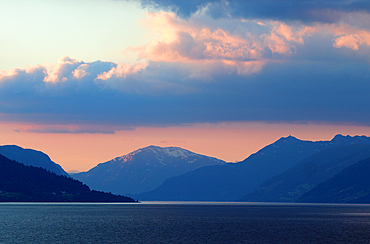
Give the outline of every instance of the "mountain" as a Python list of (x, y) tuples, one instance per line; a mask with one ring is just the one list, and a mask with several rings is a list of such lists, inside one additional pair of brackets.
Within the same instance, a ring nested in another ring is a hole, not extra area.
[(258, 151), (239, 163), (205, 167), (186, 173), (177, 177), (173, 177), (167, 180), (155, 190), (136, 195), (135, 198), (142, 200), (151, 200), (206, 201), (234, 201), (251, 192), (257, 188), (261, 183), (270, 178), (282, 173), (300, 161), (322, 150), (343, 145), (360, 144), (370, 144), (370, 138), (363, 136), (357, 136), (353, 137), (349, 136), (336, 135), (331, 141), (318, 141), (316, 142), (300, 140), (292, 136), (284, 137)]
[(322, 183), (305, 194), (297, 202), (316, 203), (370, 203), (370, 179), (369, 175), (370, 171), (370, 158), (368, 158), (350, 166), (344, 169), (333, 177)]
[(18, 146), (14, 145), (6, 145), (4, 146), (0, 146), (0, 154), (8, 158), (24, 164), (24, 165), (28, 165), (36, 167), (40, 167), (48, 170), (58, 175), (63, 175), (68, 176), (68, 173), (63, 170), (61, 166), (53, 162), (49, 157), (49, 156), (42, 152), (30, 149), (24, 149)]
[(176, 147), (164, 147), (150, 146), (135, 151), (123, 156), (98, 165), (87, 172), (80, 173), (71, 175), (72, 177), (81, 181), (88, 185), (93, 189), (110, 192), (118, 194), (134, 194), (154, 189), (160, 185), (168, 178), (179, 175), (204, 166), (215, 165), (225, 165), (224, 161), (214, 158), (194, 153), (184, 149)]
[(24, 165), (0, 155), (0, 202), (135, 202), (133, 199), (122, 196), (118, 196), (108, 193), (92, 191), (85, 185), (78, 181), (68, 177), (55, 174), (42, 168)]
[(353, 145), (344, 146), (327, 149), (317, 153), (299, 162), (288, 170), (264, 182), (254, 191), (242, 197), (239, 201), (252, 202), (296, 202), (301, 196), (321, 183), (327, 180), (345, 168), (359, 161), (370, 157), (370, 145), (353, 144)]

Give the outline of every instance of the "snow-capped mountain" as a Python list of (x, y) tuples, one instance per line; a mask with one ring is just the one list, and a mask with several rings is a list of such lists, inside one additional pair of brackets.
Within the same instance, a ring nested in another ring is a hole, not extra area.
[(292, 136), (284, 137), (258, 151), (239, 163), (220, 166), (203, 167), (167, 180), (155, 190), (133, 196), (136, 199), (144, 201), (233, 201), (241, 198), (244, 195), (250, 193), (259, 187), (261, 183), (288, 170), (302, 160), (322, 151), (326, 149), (349, 145), (363, 144), (370, 145), (370, 138), (365, 136), (349, 136), (337, 135), (330, 141), (306, 141), (298, 139)]
[(72, 175), (72, 177), (83, 182), (93, 189), (110, 192), (117, 194), (135, 194), (152, 190), (159, 186), (167, 179), (171, 177), (180, 175), (198, 168), (206, 166), (219, 165), (225, 164), (225, 162), (215, 158), (202, 155), (177, 147), (164, 147), (151, 146), (139, 149), (128, 154), (100, 164), (86, 172)]

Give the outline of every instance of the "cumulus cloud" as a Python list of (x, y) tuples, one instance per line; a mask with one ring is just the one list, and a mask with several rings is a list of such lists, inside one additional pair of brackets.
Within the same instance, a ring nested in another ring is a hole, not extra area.
[[(212, 63), (216, 65), (233, 66), (225, 68), (230, 70), (237, 68), (239, 74), (246, 75), (255, 73), (260, 71), (266, 62), (274, 60), (278, 60), (294, 53), (296, 49), (296, 45), (302, 45), (304, 42), (303, 38), (317, 31), (315, 27), (302, 26), (289, 26), (283, 22), (275, 21), (260, 21), (240, 19), (229, 21), (224, 27), (220, 27), (206, 15), (199, 13), (186, 20), (180, 18), (173, 13), (161, 12), (157, 13), (153, 12), (147, 14), (146, 18), (141, 21), (141, 25), (150, 30), (151, 41), (141, 46), (129, 47), (125, 50), (136, 53), (139, 59), (143, 59), (158, 62), (175, 62), (190, 63), (195, 67), (203, 66)], [(208, 77), (212, 76), (206, 72), (210, 69), (203, 69), (204, 77)]]
[[(171, 12), (149, 12), (140, 23), (141, 27), (148, 29), (150, 40), (144, 45), (129, 47), (124, 50), (137, 54), (138, 60), (132, 63), (117, 63), (109, 61), (84, 62), (68, 57), (62, 57), (54, 63), (48, 63), (0, 72), (0, 119), (28, 123), (32, 125), (16, 129), (20, 131), (44, 133), (113, 133), (118, 130), (130, 129), (140, 126), (158, 125), (162, 126), (194, 123), (228, 121), (318, 121), (360, 123), (370, 125), (370, 113), (366, 105), (370, 103), (369, 91), (370, 26), (359, 23), (370, 18), (366, 11), (359, 13), (355, 4), (361, 1), (336, 1), (327, 1), (325, 6), (318, 2), (313, 6), (314, 1), (288, 2), (303, 8), (294, 14), (305, 16), (309, 13), (313, 16), (308, 23), (297, 17), (300, 21), (284, 21), (294, 17), (291, 13), (283, 18), (274, 17), (267, 10), (256, 19), (251, 15), (238, 15), (234, 8), (240, 1), (199, 1), (185, 10), (187, 2), (171, 2), (173, 8), (190, 13), (186, 18)], [(332, 12), (339, 16), (337, 21), (317, 21), (316, 13), (323, 17), (323, 13)], [(278, 2), (270, 0), (260, 3), (275, 6)], [(306, 12), (302, 6), (310, 5)], [(247, 5), (258, 3), (252, 0)], [(283, 8), (277, 6), (277, 13)], [(347, 6), (345, 11), (339, 6)], [(157, 1), (158, 7), (163, 2)]]
[[(332, 46), (326, 53), (334, 48), (349, 47), (356, 50), (359, 46), (368, 46), (368, 35), (370, 28), (357, 26), (353, 19), (370, 19), (370, 14), (361, 14), (361, 18), (357, 18), (358, 14), (354, 14), (356, 18), (350, 18), (352, 21), (329, 24), (317, 23), (313, 25), (307, 25), (303, 23), (291, 23), (280, 21), (245, 19), (226, 19), (218, 20), (210, 18), (206, 13), (197, 13), (185, 20), (172, 13), (162, 12), (154, 13), (147, 13), (146, 18), (141, 21), (141, 26), (149, 29), (152, 38), (150, 42), (140, 46), (126, 48), (126, 51), (137, 53), (139, 58), (159, 62), (173, 62), (192, 63), (198, 67), (207, 62), (221, 63), (239, 68), (259, 65), (258, 69), (247, 69), (243, 72), (238, 72), (245, 75), (260, 71), (264, 64), (271, 61), (279, 61), (294, 58), (302, 54), (298, 52), (308, 52), (305, 48), (314, 41), (317, 49), (310, 52), (319, 50), (321, 46), (328, 45)], [(318, 53), (322, 53), (321, 49)]]
[[(48, 75), (38, 76), (43, 72), (38, 71), (30, 78), (25, 70), (16, 72), (20, 80), (2, 80), (0, 87), (0, 111), (2, 120), (7, 120), (31, 123), (31, 127), (17, 129), (21, 131), (53, 133), (108, 133), (137, 126), (160, 125), (162, 126), (189, 123), (229, 121), (325, 121), (370, 124), (370, 114), (368, 109), (370, 86), (367, 79), (369, 72), (368, 64), (359, 65), (358, 63), (342, 62), (331, 63), (297, 61), (273, 62), (265, 64), (263, 71), (245, 75), (241, 74), (246, 67), (239, 68), (231, 65), (235, 70), (227, 70), (221, 65), (215, 70), (212, 82), (197, 81), (197, 77), (184, 82), (194, 90), (183, 93), (168, 92), (164, 93), (153, 92), (144, 94), (136, 92), (125, 92), (120, 89), (103, 88), (92, 79), (89, 83), (85, 83), (87, 87), (85, 92), (77, 91), (79, 80), (75, 78), (66, 82), (73, 83), (64, 89), (63, 94), (57, 93), (58, 86), (44, 86), (41, 93), (38, 88), (43, 83), (55, 83), (42, 81)], [(157, 76), (157, 72), (162, 74), (161, 79), (172, 79), (188, 75), (179, 62), (172, 63), (165, 62), (145, 66), (145, 73), (153, 69), (153, 77)], [(95, 89), (90, 88), (90, 83), (95, 84)], [(87, 124), (96, 124), (90, 127), (82, 126)], [(60, 81), (56, 83), (64, 83), (67, 81)], [(38, 82), (33, 81), (36, 76)], [(161, 90), (157, 86), (155, 91)]]
[(358, 50), (361, 45), (370, 46), (370, 31), (360, 30), (356, 30), (358, 31), (351, 31), (349, 34), (348, 31), (338, 31), (341, 36), (335, 39), (333, 43), (333, 46), (337, 48), (346, 47), (354, 50)]

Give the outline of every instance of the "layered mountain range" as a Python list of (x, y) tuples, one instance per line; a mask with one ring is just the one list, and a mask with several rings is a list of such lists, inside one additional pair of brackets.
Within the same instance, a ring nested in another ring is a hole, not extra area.
[[(258, 151), (239, 163), (227, 163), (218, 159), (194, 153), (178, 147), (168, 147), (164, 148), (153, 146), (146, 147), (98, 165), (87, 172), (72, 175), (72, 177), (79, 180), (88, 185), (91, 189), (119, 194), (129, 194), (132, 198), (140, 200), (173, 201), (234, 201), (265, 202), (329, 202), (370, 203), (370, 182), (367, 178), (370, 165), (370, 138), (365, 136), (346, 136), (338, 135), (329, 141), (303, 141), (292, 136), (284, 137)], [(0, 146), (0, 153), (25, 164), (40, 167), (66, 178), (64, 170), (58, 165), (51, 161), (47, 155), (34, 150), (24, 149), (14, 146)], [(46, 184), (54, 185), (53, 180)], [(64, 190), (58, 191), (63, 194)]]
[[(236, 164), (230, 164), (201, 168), (167, 180), (159, 187), (152, 191), (139, 194), (133, 197), (142, 200), (152, 200), (201, 201), (234, 201), (241, 198), (257, 189), (263, 182), (288, 170), (302, 160), (322, 151), (326, 149), (342, 146), (361, 144), (370, 145), (370, 138), (363, 136), (357, 136), (353, 137), (347, 136), (337, 135), (330, 141), (303, 141), (291, 136), (281, 138), (275, 142), (265, 147), (241, 162)], [(267, 201), (260, 197), (259, 201)], [(351, 163), (357, 163), (355, 158)]]
[(369, 175), (370, 171), (370, 158), (368, 158), (350, 166), (344, 169), (337, 174), (326, 181), (320, 184), (311, 190), (306, 193), (298, 199), (298, 202), (319, 203), (370, 203), (370, 179)]
[(295, 202), (304, 194), (335, 175), (344, 169), (362, 160), (370, 157), (370, 145), (354, 144), (350, 145), (337, 147), (326, 149), (300, 161), (285, 172), (269, 179), (265, 181), (256, 189), (252, 192), (243, 196), (239, 201), (254, 202)]

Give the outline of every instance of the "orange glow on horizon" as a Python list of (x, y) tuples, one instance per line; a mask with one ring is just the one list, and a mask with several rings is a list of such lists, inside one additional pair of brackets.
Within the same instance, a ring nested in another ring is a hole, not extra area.
[(137, 149), (151, 145), (155, 145), (163, 147), (174, 146), (181, 147), (197, 153), (218, 158), (230, 162), (241, 161), (265, 146), (272, 143), (280, 138), (291, 135), (303, 140), (331, 140), (336, 134), (353, 135), (365, 135), (370, 136), (370, 127), (361, 126), (312, 124), (295, 124), (251, 122), (232, 122), (213, 124), (208, 123), (158, 128), (140, 127), (134, 130), (119, 131), (114, 134), (62, 133), (44, 133), (15, 131), (21, 124), (0, 123), (0, 145), (16, 145), (41, 151), (49, 155), (53, 161), (59, 164), (67, 171), (73, 170), (86, 171), (98, 164), (129, 153)]

